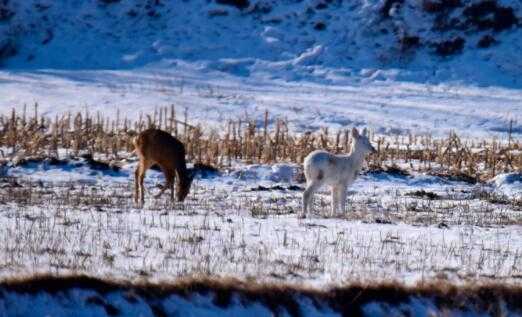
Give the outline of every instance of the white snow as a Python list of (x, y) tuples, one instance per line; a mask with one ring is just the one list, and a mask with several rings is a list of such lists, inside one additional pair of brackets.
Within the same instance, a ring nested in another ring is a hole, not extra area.
[[(87, 111), (92, 114), (99, 112), (114, 119), (119, 109), (120, 116), (135, 120), (141, 114), (149, 114), (160, 107), (176, 106), (177, 115), (180, 119), (187, 108), (189, 122), (200, 123), (209, 128), (223, 129), (226, 120), (263, 120), (265, 111), (269, 111), (271, 118), (287, 118), (291, 130), (299, 132), (317, 130), (324, 126), (333, 131), (353, 127), (370, 127), (380, 134), (410, 133), (417, 134), (431, 134), (437, 137), (446, 137), (451, 130), (466, 138), (485, 138), (498, 137), (507, 140), (510, 121), (513, 121), (513, 138), (519, 138), (522, 133), (520, 126), (522, 119), (522, 94), (516, 89), (493, 87), (481, 88), (455, 84), (423, 84), (389, 81), (354, 82), (353, 78), (339, 75), (332, 83), (288, 82), (270, 78), (271, 72), (259, 71), (246, 78), (225, 74), (219, 71), (197, 68), (198, 64), (175, 61), (130, 71), (69, 71), (49, 70), (34, 72), (12, 71), (0, 71), (0, 111), (7, 115), (13, 107), (21, 112), (25, 104), (30, 114), (34, 103), (39, 103), (39, 113), (53, 118), (68, 112)], [(293, 70), (280, 70), (288, 75), (294, 74)]]
[[(119, 172), (94, 171), (75, 160), (69, 165), (54, 167), (43, 163), (4, 168), (4, 176), (15, 177), (25, 191), (32, 187), (30, 200), (24, 203), (8, 200), (0, 208), (0, 236), (7, 237), (0, 255), (1, 277), (16, 274), (81, 272), (96, 276), (135, 279), (144, 271), (151, 281), (169, 280), (177, 276), (204, 275), (241, 278), (254, 277), (260, 281), (285, 281), (321, 287), (370, 279), (376, 281), (396, 280), (409, 285), (439, 277), (458, 283), (468, 279), (492, 278), (508, 282), (516, 282), (519, 275), (518, 255), (522, 252), (522, 232), (518, 223), (520, 212), (507, 206), (486, 203), (472, 195), (481, 185), (473, 185), (420, 174), (409, 176), (396, 176), (383, 173), (372, 173), (361, 176), (350, 190), (350, 199), (346, 213), (335, 218), (325, 218), (329, 210), (329, 193), (323, 191), (317, 196), (312, 219), (300, 220), (295, 216), (301, 207), (301, 191), (290, 189), (289, 185), (295, 184), (296, 165), (278, 164), (273, 166), (236, 164), (233, 169), (218, 176), (197, 180), (187, 201), (181, 205), (152, 199), (153, 185), (164, 181), (161, 173), (149, 170), (146, 180), (147, 191), (145, 208), (139, 211), (131, 203), (134, 162), (127, 163)], [(440, 195), (440, 199), (434, 201), (408, 196), (420, 189)], [(3, 190), (12, 190), (6, 183)]]
[[(368, 127), (380, 135), (429, 134), (439, 139), (452, 131), (464, 138), (506, 140), (512, 123), (511, 140), (520, 142), (522, 135), (522, 29), (519, 25), (500, 32), (489, 30), (438, 30), (436, 15), (424, 12), (421, 1), (407, 0), (391, 9), (388, 19), (382, 11), (383, 0), (333, 1), (325, 8), (318, 7), (322, 1), (287, 1), (253, 0), (245, 11), (203, 0), (159, 1), (161, 5), (128, 0), (106, 5), (97, 0), (77, 1), (26, 0), (8, 2), (15, 15), (0, 23), (0, 114), (31, 109), (37, 102), (39, 115), (53, 117), (78, 112), (135, 120), (161, 107), (175, 105), (178, 118), (188, 113), (188, 122), (221, 131), (228, 120), (255, 120), (261, 124), (267, 110), (272, 124), (278, 118), (287, 119), (290, 131), (299, 133), (326, 128), (332, 131), (354, 127)], [(298, 165), (282, 162), (272, 165), (236, 163), (217, 177), (197, 179), (185, 204), (152, 198), (155, 183), (164, 182), (160, 172), (148, 171), (145, 208), (139, 209), (132, 204), (134, 160), (125, 161), (120, 172), (93, 170), (78, 158), (65, 165), (34, 163), (25, 166), (3, 165), (0, 175), (0, 279), (37, 273), (66, 274), (81, 273), (97, 277), (161, 282), (189, 276), (231, 277), (249, 280), (323, 287), (359, 282), (393, 282), (410, 285), (424, 281), (443, 280), (458, 284), (487, 281), (519, 285), (522, 274), (522, 220), (519, 206), (522, 190), (520, 171), (499, 175), (486, 184), (473, 185), (419, 173), (403, 176), (384, 173), (363, 174), (350, 189), (349, 210), (333, 218), (326, 217), (331, 198), (325, 189), (318, 194), (311, 219), (297, 220), (296, 213), (302, 207)], [(86, 290), (76, 290), (59, 304), (48, 294), (27, 295), (0, 293), (0, 313), (72, 315), (71, 307), (84, 308), (83, 315), (102, 315), (101, 307), (86, 307), (85, 298), (93, 294)], [(233, 306), (227, 311), (214, 306), (210, 297), (186, 298), (172, 296), (163, 303), (168, 312), (225, 315), (272, 315), (263, 305)], [(431, 301), (412, 297), (406, 307), (390, 307), (376, 302), (364, 308), (368, 315), (387, 315), (391, 312), (424, 315), (435, 310)], [(462, 52), (448, 57), (436, 56), (433, 44), (460, 36), (466, 40)], [(119, 305), (124, 314), (152, 315), (150, 308), (141, 302), (125, 307), (118, 292), (103, 297)], [(405, 51), (396, 38), (400, 35), (420, 36), (421, 47)], [(511, 8), (522, 20), (522, 3), (517, 0), (497, 1)], [(497, 43), (485, 49), (475, 47), (483, 35), (492, 35)], [(315, 311), (316, 306), (302, 302), (310, 315), (335, 315), (329, 311)], [(447, 18), (462, 18), (464, 6), (458, 8)], [(16, 46), (17, 54), (4, 57), (10, 44)], [(493, 193), (507, 200), (488, 200), (482, 196)], [(435, 200), (416, 196), (424, 193), (435, 195)]]
[[(335, 305), (321, 298), (312, 298), (296, 293), (291, 300), (295, 305), (272, 307), (255, 298), (249, 298), (239, 292), (233, 293), (230, 303), (224, 306), (216, 302), (216, 297), (213, 292), (205, 293), (192, 292), (185, 296), (177, 295), (158, 296), (154, 294), (136, 294), (134, 289), (104, 290), (103, 291), (87, 288), (69, 288), (62, 290), (58, 293), (34, 292), (12, 292), (4, 291), (0, 303), (0, 308), (4, 314), (22, 316), (31, 315), (60, 317), (65, 316), (112, 316), (116, 315), (131, 316), (156, 316), (160, 314), (186, 316), (210, 316), (214, 317), (229, 316), (245, 317), (252, 316), (272, 316), (276, 315), (289, 316), (297, 313), (303, 317), (311, 316), (331, 317), (345, 315), (337, 310)], [(454, 304), (448, 308), (428, 296), (409, 296), (398, 301), (387, 299), (381, 301), (377, 300), (364, 303), (359, 307), (352, 307), (354, 312), (359, 308), (361, 316), (373, 317), (378, 316), (400, 316), (406, 314), (413, 316), (421, 316), (447, 314), (458, 316), (480, 316), (489, 313), (479, 305), (466, 303), (460, 307)], [(511, 316), (517, 316), (518, 310), (510, 311), (504, 304), (498, 307), (502, 313)]]
[(504, 173), (498, 175), (491, 180), (491, 183), (493, 183), (496, 191), (500, 193), (505, 195), (511, 199), (515, 199), (522, 200), (522, 173)]
[[(359, 3), (332, 1), (326, 8), (318, 9), (319, 1), (280, 1), (252, 0), (249, 8), (241, 11), (231, 6), (220, 6), (205, 0), (183, 1), (162, 1), (158, 4), (128, 1), (105, 5), (96, 0), (75, 3), (47, 2), (43, 7), (41, 0), (11, 2), (7, 7), (16, 14), (0, 26), (0, 42), (13, 41), (19, 53), (3, 62), (8, 69), (108, 69), (135, 68), (166, 59), (179, 59), (193, 62), (212, 63), (227, 59), (253, 59), (254, 65), (244, 67), (251, 71), (259, 63), (274, 67), (284, 64), (290, 72), (272, 75), (281, 78), (291, 76), (324, 80), (328, 78), (320, 73), (345, 72), (355, 74), (364, 69), (378, 69), (379, 78), (420, 82), (438, 82), (458, 81), (474, 85), (499, 85), (509, 87), (521, 87), (520, 74), (522, 66), (519, 57), (521, 28), (514, 27), (500, 32), (477, 30), (471, 26), (461, 30), (455, 28), (444, 31), (437, 20), (437, 14), (426, 13), (422, 2), (410, 0), (392, 10), (389, 19), (382, 10), (384, 2), (380, 0), (370, 0)], [(436, 55), (433, 45), (445, 40), (451, 40), (459, 36), (465, 39), (464, 51), (448, 58)], [(401, 46), (400, 36), (419, 36), (421, 46), (411, 50)], [(477, 49), (477, 42), (484, 35), (492, 34), (497, 42), (489, 48)], [(499, 5), (513, 8), (515, 16), (521, 17), (522, 7), (518, 0), (504, 0)], [(452, 10), (452, 18), (464, 18), (465, 5)], [(324, 31), (314, 29), (319, 22), (325, 25)], [(239, 74), (245, 71), (232, 68), (231, 72)], [(466, 1), (467, 6), (481, 1)], [(268, 8), (265, 12), (255, 8)]]
[[(262, 120), (265, 110), (269, 110), (272, 118), (287, 118), (295, 131), (316, 130), (322, 127), (337, 129), (355, 126), (370, 126), (380, 133), (403, 133), (447, 135), (451, 129), (466, 137), (507, 137), (508, 126), (512, 121), (514, 138), (521, 137), (522, 110), (520, 47), (521, 27), (515, 27), (492, 34), (498, 42), (489, 48), (477, 49), (476, 42), (490, 30), (444, 31), (437, 29), (437, 14), (429, 14), (422, 7), (422, 2), (410, 0), (393, 8), (390, 18), (383, 18), (383, 1), (371, 0), (358, 3), (334, 1), (321, 10), (317, 1), (279, 1), (255, 0), (243, 11), (203, 0), (185, 1), (161, 1), (159, 5), (130, 1), (102, 4), (96, 0), (74, 3), (28, 0), (9, 3), (8, 8), (16, 14), (0, 26), (0, 44), (11, 41), (17, 45), (17, 55), (4, 59), (0, 73), (0, 113), (39, 103), (42, 114), (54, 117), (68, 111), (101, 111), (104, 115), (114, 117), (117, 110), (130, 119), (136, 119), (140, 113), (149, 113), (158, 107), (176, 105), (179, 113), (188, 108), (189, 120), (218, 128), (228, 119), (247, 119)], [(450, 57), (437, 57), (431, 44), (457, 37), (465, 37), (466, 43), (463, 52)], [(413, 52), (402, 52), (397, 37), (401, 34), (420, 37), (422, 45)], [(516, 16), (522, 16), (520, 1), (506, 0), (498, 3), (513, 9)], [(454, 10), (451, 17), (463, 17), (465, 5)], [(319, 22), (326, 23), (326, 30), (315, 30), (314, 25)], [(480, 1), (472, 0), (466, 6)]]

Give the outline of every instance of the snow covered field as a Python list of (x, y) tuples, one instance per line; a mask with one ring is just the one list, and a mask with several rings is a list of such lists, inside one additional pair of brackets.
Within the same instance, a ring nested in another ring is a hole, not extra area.
[[(332, 133), (354, 127), (369, 127), (374, 134), (392, 140), (399, 135), (428, 135), (439, 141), (455, 131), (469, 151), (486, 151), (484, 166), (498, 142), (481, 149), (481, 139), (519, 145), (522, 137), (522, 65), (520, 61), (522, 5), (518, 0), (481, 1), (410, 1), (250, 0), (246, 6), (222, 5), (214, 1), (56, 1), (0, 1), (0, 114), (29, 112), (38, 104), (38, 115), (52, 119), (79, 112), (111, 118), (135, 120), (159, 108), (175, 105), (180, 121), (186, 112), (189, 124), (199, 124), (205, 132), (225, 130), (228, 120), (256, 121), (261, 128), (267, 111), (271, 128), (279, 118), (288, 123), (289, 132), (298, 135), (326, 128)], [(193, 312), (217, 315), (271, 315), (275, 309), (266, 302), (234, 297), (226, 309), (216, 304), (216, 296), (197, 293), (194, 297), (132, 298), (120, 288), (109, 294), (82, 288), (67, 289), (63, 298), (52, 293), (35, 295), (13, 292), (2, 282), (38, 274), (58, 276), (83, 274), (106, 281), (151, 282), (161, 286), (187, 278), (238, 279), (244, 282), (312, 288), (328, 292), (333, 287), (387, 283), (410, 287), (440, 283), (461, 287), (492, 284), (521, 289), (522, 281), (522, 176), (518, 149), (511, 148), (510, 157), (491, 169), (494, 177), (475, 183), (414, 169), (411, 161), (398, 163), (407, 173), (367, 169), (349, 190), (349, 204), (345, 213), (330, 217), (330, 196), (326, 188), (316, 197), (311, 218), (297, 219), (304, 185), (299, 179), (299, 163), (252, 164), (239, 160), (215, 174), (198, 176), (185, 203), (152, 198), (163, 178), (160, 172), (148, 171), (145, 207), (137, 209), (132, 200), (135, 158), (125, 151), (114, 159), (121, 169), (95, 168), (82, 157), (71, 157), (59, 148), (59, 158), (23, 161), (25, 153), (0, 138), (0, 314), (27, 314), (25, 304), (36, 302), (42, 314), (68, 315), (71, 304), (95, 315), (132, 312), (147, 315)], [(492, 312), (492, 306), (455, 306), (442, 311), (435, 297), (406, 294), (401, 303), (365, 302), (360, 311), (369, 316), (451, 314)], [(292, 314), (291, 306), (281, 308), (290, 315), (343, 315), (343, 310), (302, 294), (292, 297), (302, 314)], [(8, 118), (0, 121), (3, 135), (12, 129)], [(496, 312), (507, 312), (507, 307), (500, 295)], [(95, 159), (109, 159), (98, 152)]]
[[(482, 0), (475, 0), (457, 5), (450, 1), (392, 1), (370, 0), (352, 4), (344, 1), (309, 0), (305, 1), (254, 0), (250, 1), (112, 1), (56, 2), (44, 0), (21, 1), (2, 4), (4, 21), (0, 26), (0, 111), (6, 113), (12, 108), (39, 103), (43, 114), (53, 117), (68, 111), (86, 110), (115, 116), (117, 110), (131, 119), (160, 107), (175, 104), (180, 109), (189, 108), (189, 120), (220, 128), (223, 121), (238, 118), (261, 119), (267, 109), (273, 118), (287, 117), (295, 131), (369, 126), (381, 133), (426, 133), (444, 137), (451, 129), (466, 137), (505, 137), (511, 121), (517, 138), (521, 135), (521, 65), (519, 60), (521, 28), (517, 26), (522, 6), (517, 0), (502, 0), (484, 4)], [(477, 44), (484, 38), (491, 44), (487, 47)], [(452, 49), (459, 38), (465, 43)]]
[[(295, 214), (301, 209), (301, 185), (291, 181), (297, 167), (293, 165), (251, 166), (238, 165), (232, 171), (196, 181), (187, 202), (181, 204), (152, 198), (155, 183), (163, 182), (161, 173), (150, 171), (147, 180), (149, 191), (144, 209), (135, 209), (132, 200), (133, 163), (127, 163), (120, 172), (98, 171), (82, 165), (80, 160), (67, 165), (54, 166), (44, 162), (15, 167), (4, 166), (5, 179), (1, 189), (3, 200), (0, 209), (0, 231), (3, 243), (0, 260), (1, 276), (5, 277), (41, 273), (86, 273), (93, 276), (136, 280), (167, 281), (175, 277), (192, 276), (235, 277), (273, 282), (287, 282), (321, 287), (356, 282), (387, 282), (393, 280), (410, 285), (435, 279), (440, 279), (458, 283), (473, 281), (499, 281), (518, 284), (522, 275), (522, 241), (520, 195), (522, 183), (518, 173), (500, 183), (472, 185), (424, 175), (401, 176), (382, 172), (363, 175), (353, 187), (348, 211), (333, 218), (329, 217), (329, 196), (326, 192), (317, 197), (312, 218), (300, 221)], [(503, 201), (491, 199), (503, 195), (507, 188), (516, 195)]]
[(187, 108), (189, 121), (202, 123), (206, 127), (221, 129), (227, 120), (248, 119), (261, 121), (268, 109), (272, 118), (287, 118), (292, 130), (298, 132), (315, 131), (325, 126), (333, 130), (367, 126), (382, 134), (410, 133), (417, 134), (431, 134), (437, 137), (446, 137), (451, 130), (466, 138), (507, 138), (510, 122), (514, 122), (512, 131), (517, 138), (522, 135), (522, 95), (518, 89), (494, 87), (476, 87), (457, 84), (428, 84), (391, 81), (365, 80), (359, 76), (338, 77), (330, 82), (315, 83), (307, 81), (286, 81), (268, 78), (263, 72), (244, 78), (220, 72), (199, 69), (197, 64), (174, 61), (164, 66), (165, 70), (159, 65), (128, 71), (69, 71), (47, 70), (33, 72), (11, 71), (0, 71), (0, 112), (9, 113), (13, 107), (21, 111), (24, 104), (31, 110), (34, 103), (38, 103), (40, 113), (49, 117), (60, 116), (67, 112), (88, 111), (93, 114), (98, 111), (107, 116), (115, 117), (118, 109), (122, 116), (135, 120), (141, 113), (148, 114), (156, 108), (175, 104), (179, 112)]

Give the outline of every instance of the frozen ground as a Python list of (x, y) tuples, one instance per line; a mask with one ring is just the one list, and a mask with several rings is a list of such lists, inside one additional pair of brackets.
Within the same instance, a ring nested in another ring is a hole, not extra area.
[[(512, 285), (521, 284), (522, 224), (520, 173), (500, 175), (485, 184), (474, 185), (422, 174), (407, 176), (382, 173), (364, 174), (351, 189), (349, 209), (343, 215), (329, 216), (329, 194), (323, 191), (316, 199), (314, 216), (298, 221), (302, 184), (294, 182), (295, 165), (253, 166), (239, 162), (215, 178), (199, 179), (185, 204), (169, 203), (165, 197), (156, 201), (149, 192), (144, 210), (135, 208), (132, 201), (132, 178), (135, 161), (123, 161), (120, 172), (94, 171), (80, 160), (61, 166), (33, 163), (23, 167), (3, 167), (0, 194), (0, 278), (41, 273), (61, 274), (83, 273), (105, 279), (146, 280), (159, 283), (189, 276), (233, 277), (262, 282), (301, 284), (321, 288), (358, 282), (394, 281), (410, 285), (424, 281), (445, 281), (456, 284), (496, 282)], [(519, 139), (522, 96), (516, 88), (478, 87), (456, 84), (428, 84), (394, 81), (366, 80), (362, 77), (339, 77), (330, 82), (292, 81), (271, 78), (262, 72), (243, 77), (207, 69), (204, 65), (176, 60), (129, 71), (69, 71), (65, 70), (1, 71), (0, 110), (7, 114), (13, 106), (20, 112), (25, 103), (30, 114), (33, 102), (39, 102), (39, 113), (50, 117), (80, 110), (93, 114), (97, 111), (114, 119), (119, 109), (120, 117), (134, 118), (157, 107), (175, 104), (180, 117), (187, 107), (190, 122), (199, 122), (206, 128), (222, 128), (226, 119), (249, 118), (262, 120), (266, 109), (272, 116), (288, 118), (291, 131), (302, 132), (327, 127), (331, 129), (368, 126), (381, 133), (428, 133), (442, 138), (452, 129), (465, 138), (506, 138), (510, 120), (514, 121), (512, 137)], [(155, 192), (154, 184), (161, 181), (160, 173), (150, 171), (147, 180), (149, 191)]]
[[(509, 130), (513, 141), (522, 138), (521, 25), (522, 4), (518, 0), (452, 2), (448, 1), (294, 1), (252, 0), (247, 8), (219, 5), (214, 1), (64, 1), (32, 0), (24, 1), (0, 1), (0, 113), (31, 111), (37, 102), (39, 114), (50, 118), (80, 111), (134, 120), (159, 108), (174, 104), (180, 121), (186, 112), (189, 122), (220, 131), (228, 120), (263, 120), (266, 110), (272, 119), (285, 118), (294, 132), (370, 127), (379, 134), (429, 134), (437, 138), (454, 131), (463, 138), (507, 140)], [(151, 170), (147, 176), (148, 197), (143, 209), (136, 208), (132, 202), (134, 158), (120, 161), (121, 171), (94, 169), (81, 158), (66, 162), (35, 161), (15, 166), (12, 161), (0, 167), (0, 282), (39, 273), (55, 275), (84, 274), (105, 280), (168, 283), (187, 277), (237, 278), (243, 281), (317, 287), (328, 292), (330, 286), (386, 283), (413, 285), (422, 282), (444, 282), (460, 286), (493, 282), (519, 288), (522, 283), (522, 183), (520, 169), (501, 174), (484, 183), (471, 184), (420, 173), (405, 175), (381, 172), (365, 172), (350, 189), (348, 209), (342, 214), (329, 216), (329, 194), (323, 190), (316, 198), (312, 217), (297, 220), (303, 185), (295, 180), (300, 166), (283, 163), (271, 166), (236, 162), (221, 174), (197, 179), (185, 204), (151, 198), (163, 176)], [(235, 295), (227, 307), (220, 306), (213, 294), (192, 294), (191, 298), (172, 294), (161, 298), (141, 297), (120, 289), (110, 292), (75, 287), (58, 291), (27, 293), (3, 289), (0, 284), (0, 315), (39, 313), (59, 316), (78, 313), (86, 315), (145, 314), (273, 315), (273, 307)], [(443, 311), (434, 306), (459, 296), (446, 295), (442, 300), (408, 295), (401, 303), (367, 302), (360, 308), (368, 315), (478, 315), (473, 300)], [(340, 313), (307, 298), (295, 295), (296, 305), (310, 315), (334, 316)], [(508, 314), (506, 303), (501, 298), (494, 312)], [(341, 303), (352, 303), (366, 293), (358, 292)]]
[(284, 282), (322, 287), (353, 282), (384, 281), (392, 280), (411, 285), (420, 281), (443, 280), (458, 284), (473, 281), (491, 281), (520, 284), (522, 276), (522, 240), (520, 198), (502, 196), (506, 187), (519, 196), (521, 185), (520, 174), (505, 175), (488, 184), (472, 185), (427, 175), (404, 176), (385, 173), (369, 173), (362, 176), (351, 189), (350, 203), (346, 213), (330, 217), (329, 212), (329, 196), (325, 191), (316, 197), (313, 217), (303, 220), (296, 219), (300, 207), (301, 185), (293, 180), (297, 167), (290, 165), (262, 166), (247, 166), (240, 164), (220, 175), (197, 180), (187, 201), (182, 204), (168, 202), (166, 197), (153, 200), (154, 184), (162, 181), (160, 172), (150, 171), (146, 181), (149, 190), (144, 209), (135, 209), (132, 200), (132, 172), (136, 162), (125, 163), (119, 172), (95, 171), (77, 161), (60, 166), (38, 163), (15, 167), (4, 166), (0, 215), (0, 277), (29, 275), (33, 273), (85, 273), (92, 276), (161, 282), (184, 276), (234, 277), (265, 282)]

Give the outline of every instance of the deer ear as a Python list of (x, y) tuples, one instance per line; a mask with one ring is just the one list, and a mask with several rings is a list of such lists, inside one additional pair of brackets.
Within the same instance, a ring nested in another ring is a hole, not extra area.
[(353, 138), (357, 138), (359, 137), (359, 133), (357, 129), (355, 127), (354, 128), (353, 127), (351, 131), (351, 135)]

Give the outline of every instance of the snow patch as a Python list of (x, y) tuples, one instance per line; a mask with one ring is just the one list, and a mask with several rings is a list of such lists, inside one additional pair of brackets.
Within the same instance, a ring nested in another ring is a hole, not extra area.
[(494, 191), (510, 198), (511, 199), (522, 200), (522, 173), (516, 172), (511, 173), (506, 173), (500, 174), (495, 177), (490, 181), (494, 186)]

